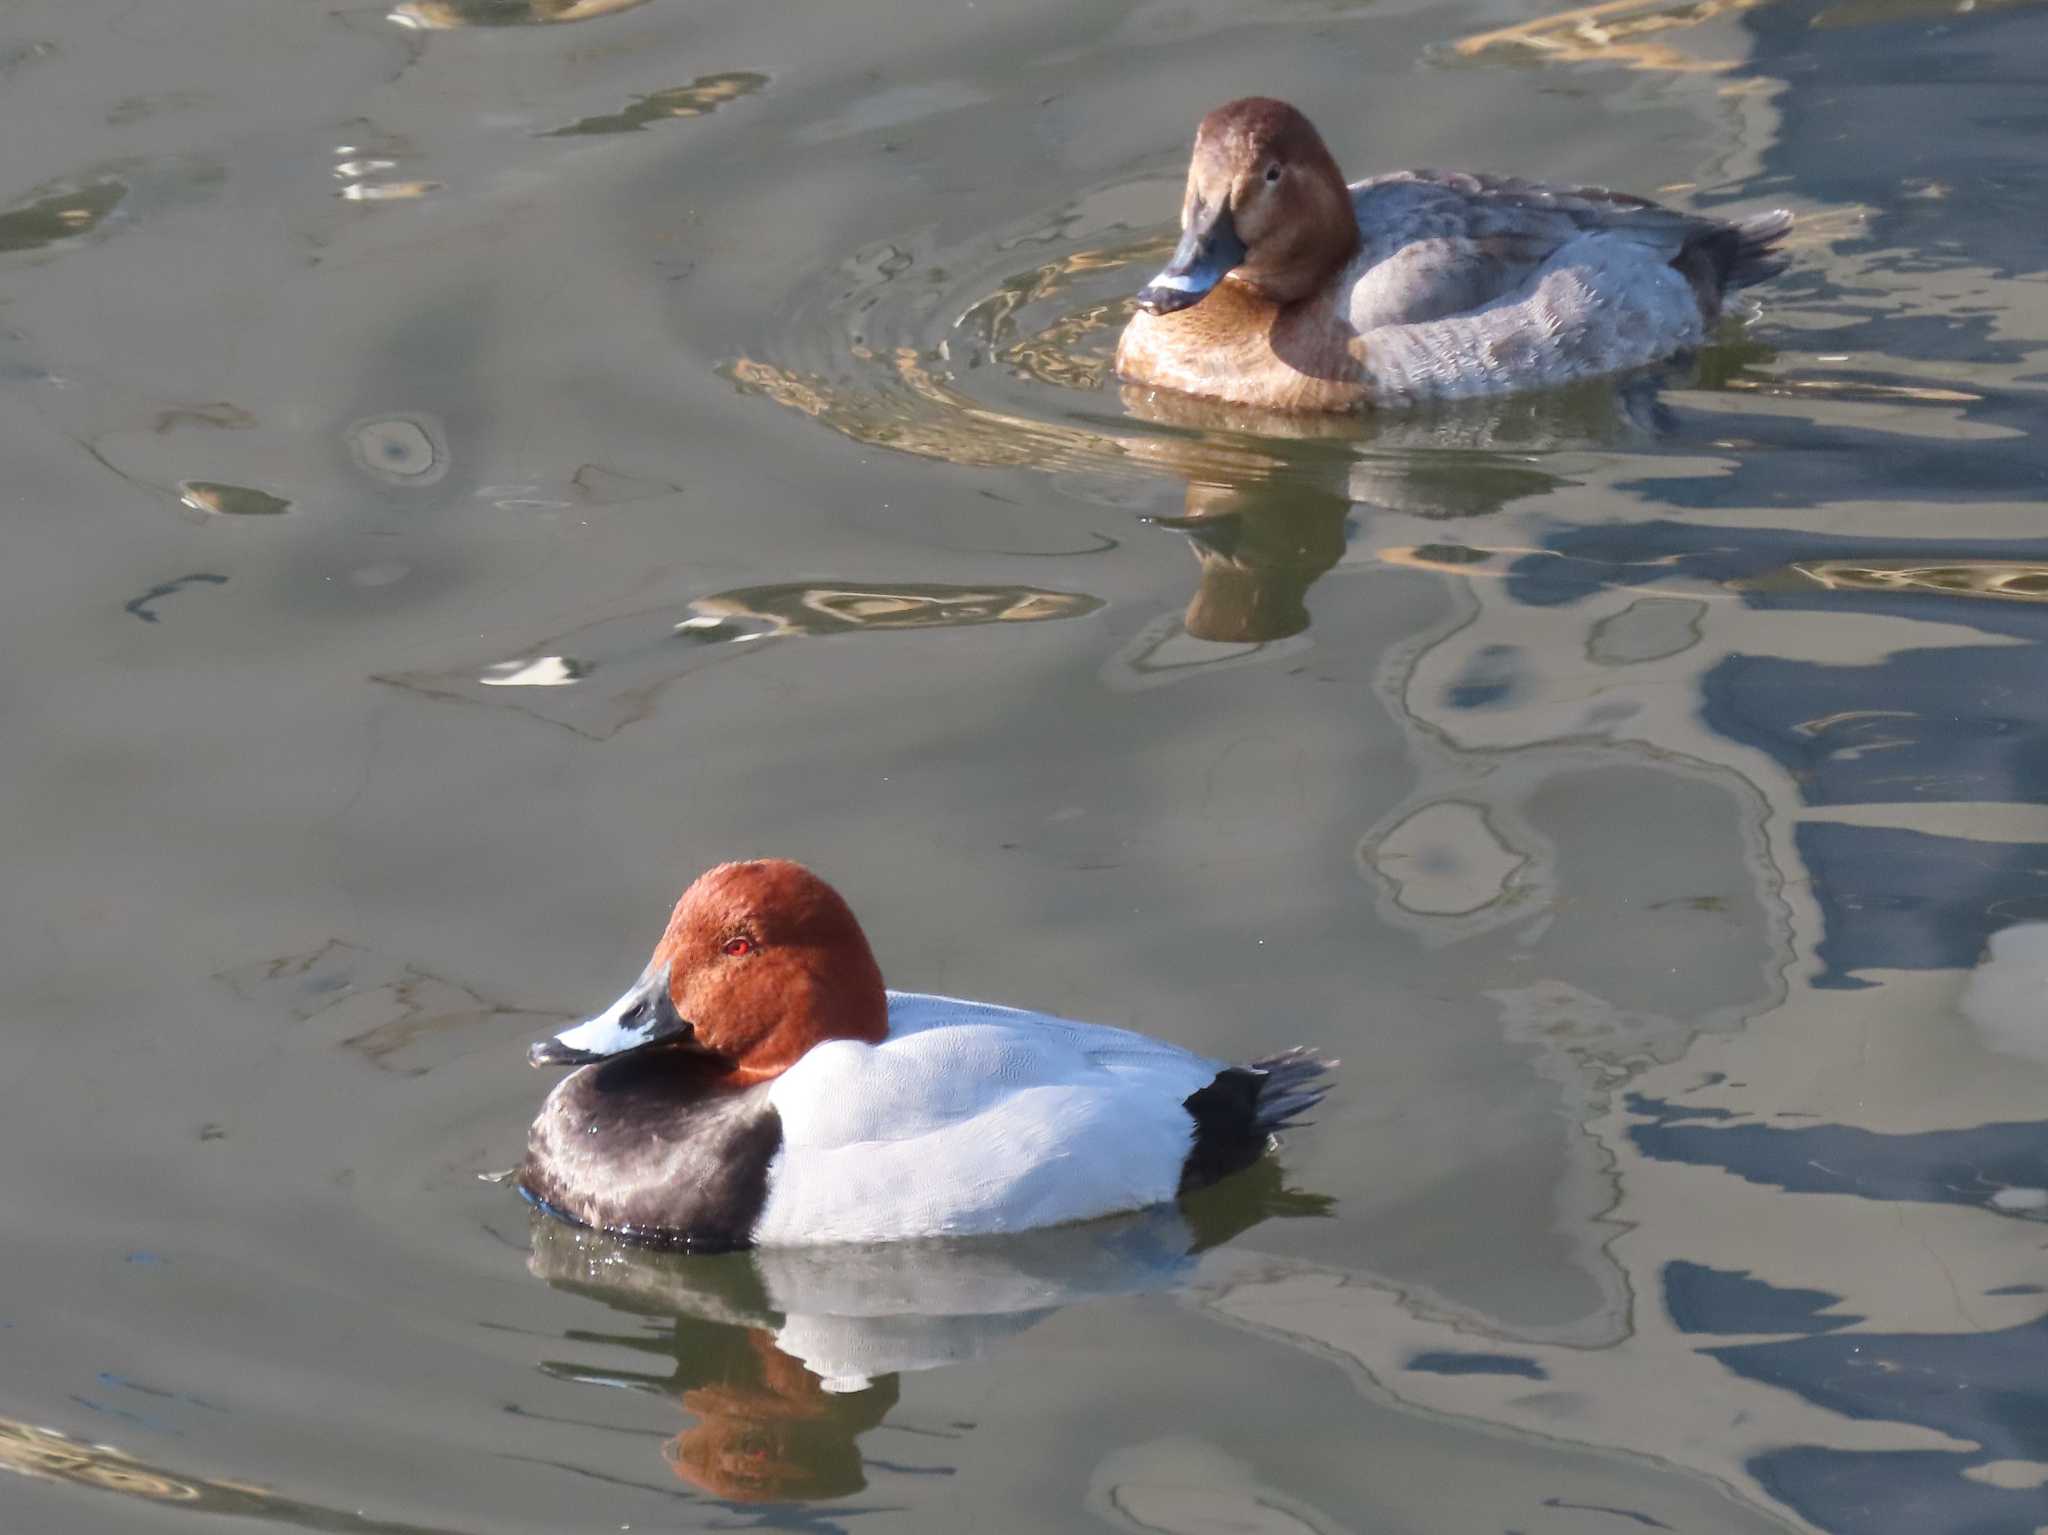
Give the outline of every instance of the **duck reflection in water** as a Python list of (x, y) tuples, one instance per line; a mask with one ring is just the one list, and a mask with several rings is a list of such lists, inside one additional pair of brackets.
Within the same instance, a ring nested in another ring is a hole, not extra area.
[(1670, 378), (1699, 371), (1697, 362), (1573, 388), (1394, 414), (1368, 420), (1259, 409), (1126, 386), (1119, 397), (1129, 415), (1165, 432), (1123, 440), (1124, 455), (1186, 480), (1184, 513), (1151, 519), (1188, 537), (1199, 568), (1198, 582), (1180, 619), (1150, 623), (1105, 667), (1105, 681), (1118, 688), (1141, 688), (1252, 660), (1294, 654), (1308, 645), (1310, 587), (1344, 560), (1351, 536), (1377, 516), (1443, 520), (1487, 517), (1520, 499), (1557, 493), (1574, 483), (1543, 464), (1551, 453), (1599, 447), (1644, 447), (1671, 435), (1673, 421), (1659, 394)]
[(1307, 629), (1311, 621), (1305, 598), (1310, 586), (1337, 563), (1345, 551), (1351, 504), (1342, 495), (1298, 486), (1286, 495), (1223, 486), (1190, 485), (1184, 516), (1156, 518), (1157, 525), (1185, 532), (1199, 567), (1199, 580), (1182, 619), (1185, 632), (1196, 639), (1235, 644), (1261, 643), (1288, 638)]
[(1009, 1339), (1066, 1306), (1097, 1299), (1168, 1291), (1194, 1279), (1203, 1253), (1270, 1217), (1323, 1215), (1330, 1200), (1284, 1187), (1279, 1166), (1271, 1158), (1174, 1206), (1011, 1237), (857, 1247), (765, 1249), (707, 1257), (644, 1247), (536, 1214), (531, 1222), (529, 1270), (558, 1289), (595, 1298), (622, 1315), (670, 1319), (667, 1331), (570, 1332), (575, 1342), (662, 1354), (674, 1363), (668, 1375), (550, 1362), (541, 1369), (558, 1378), (674, 1396), (696, 1422), (662, 1446), (663, 1459), (677, 1476), (719, 1499), (742, 1503), (813, 1501), (853, 1495), (867, 1486), (859, 1438), (880, 1425), (898, 1401), (900, 1375), (987, 1357)]
[(680, 1392), (681, 1405), (698, 1421), (662, 1447), (664, 1458), (677, 1476), (718, 1497), (740, 1502), (813, 1501), (849, 1495), (866, 1487), (857, 1437), (880, 1424), (899, 1397), (894, 1376), (850, 1390), (834, 1391), (798, 1361), (781, 1352), (766, 1328), (736, 1328), (678, 1317), (677, 1340), (693, 1339), (686, 1363), (679, 1352), (679, 1378), (686, 1367), (701, 1383)]

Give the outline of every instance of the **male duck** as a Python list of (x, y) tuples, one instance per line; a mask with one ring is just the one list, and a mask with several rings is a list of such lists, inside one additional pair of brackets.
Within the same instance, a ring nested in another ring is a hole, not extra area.
[(1328, 1063), (1300, 1050), (1235, 1067), (1132, 1032), (976, 1002), (886, 990), (862, 929), (840, 894), (800, 864), (766, 859), (716, 866), (687, 888), (640, 979), (605, 1012), (531, 1047), (532, 1063), (580, 1065), (551, 1092), (532, 1128), (518, 1186), (546, 1211), (624, 1236), (697, 1250), (1006, 1233), (1144, 1208), (1213, 1182), (1258, 1160), (1274, 1134), (1323, 1097)]
[(1680, 212), (1627, 194), (1452, 172), (1402, 171), (1347, 186), (1317, 130), (1284, 101), (1248, 97), (1211, 111), (1197, 130), (1182, 212), (1183, 235), (1168, 265), (1141, 291), (1116, 353), (1117, 372), (1131, 382), (1259, 408), (1335, 411), (1464, 398), (1553, 385), (1650, 363), (1700, 343), (1730, 290), (1760, 283), (1787, 265), (1776, 248), (1791, 226), (1791, 214), (1776, 209), (1733, 224)]

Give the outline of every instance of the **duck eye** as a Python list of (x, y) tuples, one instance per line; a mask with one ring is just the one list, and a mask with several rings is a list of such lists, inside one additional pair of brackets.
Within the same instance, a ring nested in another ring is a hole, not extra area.
[(749, 938), (736, 936), (726, 941), (723, 947), (723, 953), (728, 956), (737, 957), (743, 956), (753, 952), (755, 945)]
[(1277, 183), (1281, 178), (1283, 168), (1276, 162), (1267, 167), (1264, 174), (1264, 179), (1268, 184)]

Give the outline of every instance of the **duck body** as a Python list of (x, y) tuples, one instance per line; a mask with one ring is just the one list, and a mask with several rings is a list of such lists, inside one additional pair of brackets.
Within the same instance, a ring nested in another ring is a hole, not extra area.
[[(1254, 1163), (1280, 1129), (1321, 1098), (1326, 1063), (1299, 1051), (1235, 1067), (1134, 1032), (988, 1004), (908, 992), (881, 992), (882, 1027), (861, 1037), (820, 1037), (770, 1072), (755, 1071), (701, 1042), (694, 1023), (687, 1044), (659, 1026), (646, 993), (672, 990), (674, 965), (657, 960), (612, 1011), (535, 1048), (536, 1062), (585, 1061), (553, 1089), (533, 1125), (518, 1185), (539, 1206), (569, 1220), (649, 1243), (703, 1250), (1004, 1234), (1160, 1205)], [(628, 1017), (650, 1030), (644, 1039), (619, 1021)], [(596, 1060), (592, 1044), (622, 1046)]]
[(1730, 291), (1763, 281), (1784, 268), (1776, 247), (1792, 223), (1782, 210), (1731, 223), (1681, 212), (1626, 194), (1455, 172), (1405, 171), (1345, 185), (1313, 125), (1287, 104), (1253, 98), (1221, 108), (1203, 121), (1191, 164), (1180, 248), (1145, 290), (1118, 345), (1116, 369), (1128, 381), (1241, 405), (1278, 409), (1340, 411), (1454, 400), (1557, 385), (1653, 363), (1701, 343)]

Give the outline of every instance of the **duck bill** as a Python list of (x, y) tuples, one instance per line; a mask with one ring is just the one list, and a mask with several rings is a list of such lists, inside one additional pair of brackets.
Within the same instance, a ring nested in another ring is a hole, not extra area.
[(606, 1010), (529, 1047), (528, 1060), (534, 1066), (587, 1064), (650, 1044), (664, 1043), (696, 1048), (694, 1025), (679, 1016), (669, 995), (667, 966), (652, 966)]
[(1137, 294), (1138, 307), (1156, 316), (1172, 313), (1196, 304), (1246, 258), (1247, 251), (1237, 233), (1227, 204), (1221, 204), (1212, 212), (1199, 215), (1189, 223), (1169, 263)]

